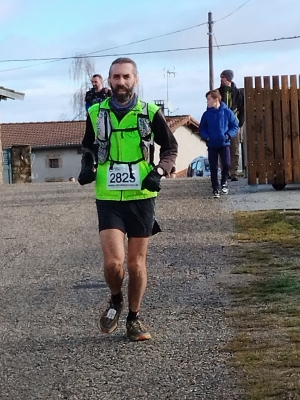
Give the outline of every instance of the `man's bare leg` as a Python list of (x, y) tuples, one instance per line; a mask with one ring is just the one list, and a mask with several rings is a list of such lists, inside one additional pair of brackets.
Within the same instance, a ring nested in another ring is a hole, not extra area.
[(147, 277), (146, 260), (149, 238), (130, 238), (128, 242), (128, 257), (127, 264), (129, 277), (128, 288), (128, 294), (129, 310), (126, 327), (127, 329), (127, 335), (130, 340), (135, 341), (146, 340), (151, 339), (151, 335), (149, 331), (138, 317), (138, 315), (147, 284)]
[(125, 243), (124, 245), (125, 236), (123, 232), (117, 229), (108, 229), (100, 232), (100, 240), (102, 248), (104, 259), (104, 274), (106, 283), (110, 290), (113, 295), (115, 295), (121, 292), (122, 285), (124, 277)]
[(128, 299), (129, 307), (132, 311), (137, 312), (140, 310), (141, 303), (144, 295), (147, 283), (147, 277), (146, 260), (149, 241), (149, 238), (130, 238), (128, 242), (128, 258), (127, 263), (129, 279), (128, 286)]
[(124, 233), (116, 229), (108, 229), (100, 232), (100, 238), (104, 259), (104, 274), (106, 283), (111, 292), (111, 299), (107, 308), (100, 317), (99, 326), (101, 331), (105, 333), (112, 333), (117, 328), (119, 317), (121, 313), (123, 305), (123, 300), (121, 291), (124, 277), (124, 271), (125, 249), (124, 241), (125, 237)]

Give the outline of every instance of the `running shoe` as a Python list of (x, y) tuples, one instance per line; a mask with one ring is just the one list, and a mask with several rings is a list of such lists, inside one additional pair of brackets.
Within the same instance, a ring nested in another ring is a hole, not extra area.
[(99, 327), (102, 332), (110, 334), (111, 333), (116, 329), (118, 325), (118, 321), (123, 307), (123, 302), (117, 305), (112, 302), (112, 300), (110, 300), (108, 305), (106, 309), (101, 316), (99, 322)]
[(129, 340), (134, 341), (140, 341), (147, 340), (151, 339), (151, 335), (148, 329), (147, 329), (139, 318), (134, 319), (136, 320), (131, 321), (127, 321), (126, 325), (127, 333)]

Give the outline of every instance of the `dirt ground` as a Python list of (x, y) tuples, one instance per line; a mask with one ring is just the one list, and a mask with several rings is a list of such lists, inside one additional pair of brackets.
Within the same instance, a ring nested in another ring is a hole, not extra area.
[(230, 306), (231, 299), (223, 284), (225, 280), (229, 280), (232, 266), (232, 211), (249, 203), (248, 196), (256, 193), (248, 192), (243, 180), (231, 185), (231, 194), (218, 200), (212, 199), (210, 185), (207, 179), (172, 179), (164, 181), (157, 203), (157, 217), (164, 231), (151, 239), (148, 260), (149, 282), (142, 309), (142, 316), (151, 329), (153, 340), (141, 343), (130, 343), (125, 336), (126, 311), (122, 314), (118, 330), (111, 335), (103, 335), (97, 330), (96, 321), (109, 296), (101, 268), (102, 261), (98, 237), (96, 212), (92, 185), (81, 187), (75, 182), (19, 185), (2, 185), (0, 189), (0, 265), (1, 269), (0, 298), (1, 363), (0, 368), (0, 399), (26, 400), (41, 399), (99, 399), (103, 400), (136, 399), (179, 399), (228, 400), (243, 399), (238, 383), (240, 374), (231, 367), (231, 356), (223, 348), (234, 334), (224, 314)]
[(229, 182), (230, 188), (230, 195), (227, 200), (226, 207), (230, 210), (238, 210), (253, 211), (275, 209), (299, 209), (300, 205), (300, 184), (288, 184), (283, 191), (277, 191), (270, 185), (248, 185), (247, 180), (248, 179), (240, 178), (238, 182)]

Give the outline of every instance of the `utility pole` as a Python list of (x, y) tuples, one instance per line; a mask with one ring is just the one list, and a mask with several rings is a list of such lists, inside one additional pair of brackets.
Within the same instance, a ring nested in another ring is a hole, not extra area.
[(213, 25), (212, 14), (210, 11), (208, 14), (208, 26), (209, 46), (209, 89), (212, 90), (214, 89), (214, 81), (213, 62)]

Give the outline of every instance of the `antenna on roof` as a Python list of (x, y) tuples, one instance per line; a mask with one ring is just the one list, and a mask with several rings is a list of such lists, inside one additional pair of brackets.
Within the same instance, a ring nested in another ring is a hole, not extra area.
[(173, 105), (171, 101), (169, 101), (167, 105), (167, 109), (170, 111), (168, 112), (172, 114), (176, 111), (180, 109), (178, 108), (174, 109)]
[(172, 104), (169, 101), (169, 76), (172, 75), (175, 79), (175, 76), (177, 72), (175, 72), (175, 65), (172, 70), (167, 69), (166, 72), (164, 67), (164, 76), (166, 76), (167, 82), (167, 98), (166, 105), (167, 103), (167, 108), (165, 108), (168, 112), (168, 117), (171, 111), (172, 112), (170, 109), (169, 104)]

